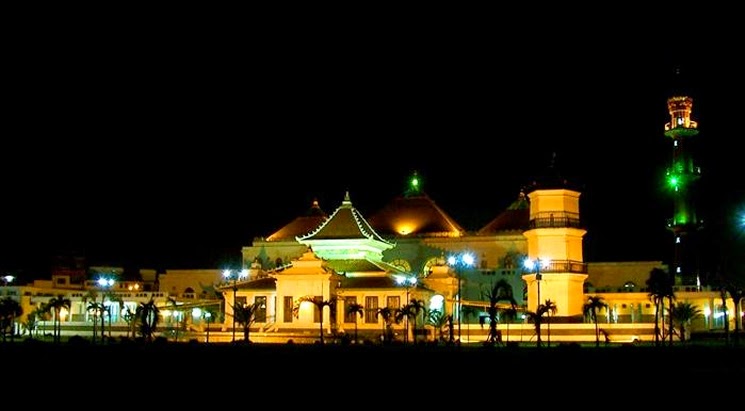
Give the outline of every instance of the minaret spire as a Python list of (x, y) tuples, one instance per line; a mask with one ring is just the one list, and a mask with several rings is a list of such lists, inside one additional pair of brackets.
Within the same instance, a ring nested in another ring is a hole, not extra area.
[(691, 118), (693, 102), (692, 98), (686, 95), (677, 94), (667, 99), (668, 111), (670, 115), (670, 122), (665, 124), (665, 130), (664, 135), (671, 138), (673, 142), (672, 162), (666, 173), (667, 185), (671, 193), (673, 204), (673, 217), (668, 220), (667, 227), (673, 232), (674, 246), (674, 253), (671, 271), (675, 278), (676, 284), (697, 285), (697, 275), (693, 255), (693, 240), (690, 235), (698, 228), (699, 224), (694, 202), (694, 189), (696, 181), (700, 178), (701, 168), (694, 165), (693, 159), (690, 147), (690, 139), (698, 134), (697, 123)]

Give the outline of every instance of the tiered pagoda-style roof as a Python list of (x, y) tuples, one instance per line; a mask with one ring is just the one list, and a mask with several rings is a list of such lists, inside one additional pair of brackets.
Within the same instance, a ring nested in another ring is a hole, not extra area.
[(353, 205), (347, 192), (341, 206), (336, 209), (332, 215), (313, 231), (304, 235), (296, 237), (298, 241), (303, 242), (310, 240), (351, 239), (367, 239), (389, 244), (389, 242), (378, 235), (376, 232)]
[(292, 221), (269, 236), (267, 237), (266, 241), (295, 241), (296, 237), (308, 234), (321, 225), (329, 216), (321, 209), (317, 200), (314, 200), (309, 210), (303, 215), (296, 218)]
[(444, 211), (429, 197), (422, 191), (420, 178), (415, 173), (411, 179), (408, 188), (404, 195), (395, 198), (382, 209), (370, 217), (370, 224), (382, 235), (389, 237), (460, 237), (466, 231)]
[(332, 215), (313, 231), (305, 235), (295, 237), (297, 241), (311, 247), (320, 256), (326, 259), (359, 259), (366, 258), (374, 260), (381, 260), (383, 251), (391, 248), (395, 245), (379, 236), (357, 209), (353, 206), (348, 192), (347, 192), (341, 206), (336, 209)]

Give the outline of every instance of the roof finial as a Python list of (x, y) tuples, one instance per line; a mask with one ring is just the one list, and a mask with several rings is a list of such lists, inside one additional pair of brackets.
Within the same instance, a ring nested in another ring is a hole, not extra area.
[(342, 205), (344, 205), (351, 206), (352, 204), (350, 197), (350, 196), (348, 189), (345, 193), (345, 196)]
[(409, 180), (405, 194), (406, 197), (417, 196), (421, 195), (422, 190), (421, 187), (421, 180), (416, 170), (414, 170), (412, 175)]

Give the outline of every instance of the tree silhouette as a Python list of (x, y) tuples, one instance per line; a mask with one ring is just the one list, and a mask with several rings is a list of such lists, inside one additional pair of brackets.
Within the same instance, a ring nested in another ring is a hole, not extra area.
[(650, 271), (650, 275), (646, 282), (647, 287), (649, 291), (649, 297), (655, 306), (655, 345), (660, 345), (660, 335), (659, 318), (662, 306), (665, 298), (673, 298), (674, 294), (671, 280), (666, 272), (659, 268), (654, 268)]
[(583, 306), (583, 311), (584, 315), (588, 316), (593, 322), (595, 326), (596, 346), (598, 348), (600, 343), (599, 336), (599, 331), (598, 324), (597, 311), (601, 309), (607, 309), (608, 305), (603, 301), (603, 297), (597, 296), (589, 296), (587, 302)]
[(682, 343), (685, 343), (686, 339), (687, 324), (688, 326), (694, 318), (695, 319), (701, 316), (702, 312), (698, 307), (688, 302), (678, 302), (668, 313), (678, 327), (679, 331), (679, 337)]
[(244, 341), (246, 343), (250, 343), (249, 337), (250, 327), (256, 320), (256, 313), (262, 308), (262, 303), (255, 302), (251, 304), (244, 304), (233, 307), (232, 306), (236, 321), (243, 327)]
[(346, 308), (347, 314), (354, 316), (355, 332), (354, 337), (355, 343), (358, 343), (358, 315), (361, 319), (364, 314), (364, 306), (358, 303), (354, 302), (347, 305)]
[(299, 316), (299, 310), (301, 305), (306, 302), (312, 303), (319, 311), (320, 315), (319, 334), (320, 332), (320, 344), (324, 344), (323, 317), (323, 308), (328, 306), (331, 310), (335, 305), (335, 300), (324, 300), (320, 297), (308, 296), (304, 296), (299, 299), (296, 303), (293, 308), (293, 313), (296, 318)]
[(69, 310), (71, 306), (71, 300), (60, 294), (57, 296), (52, 298), (45, 306), (53, 311), (54, 317), (53, 325), (54, 329), (53, 334), (53, 341), (59, 343), (61, 340), (61, 326), (60, 313), (63, 308)]

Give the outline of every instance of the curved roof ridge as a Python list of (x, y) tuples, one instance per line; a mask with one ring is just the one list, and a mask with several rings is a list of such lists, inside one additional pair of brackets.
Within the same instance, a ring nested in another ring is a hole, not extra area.
[[(296, 237), (297, 241), (312, 239), (320, 234), (325, 230), (332, 230), (331, 226), (338, 221), (338, 225), (343, 227), (349, 229), (348, 225), (345, 227), (344, 222), (338, 220), (344, 218), (342, 212), (348, 211), (359, 235), (365, 238), (381, 242), (390, 245), (394, 244), (382, 238), (372, 227), (357, 209), (353, 205), (350, 199), (348, 190), (341, 205), (321, 224), (313, 231), (305, 235)], [(329, 238), (344, 238), (351, 239), (349, 232), (337, 236), (333, 232), (329, 234)]]

